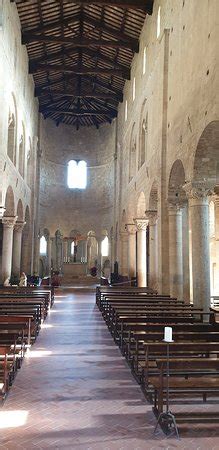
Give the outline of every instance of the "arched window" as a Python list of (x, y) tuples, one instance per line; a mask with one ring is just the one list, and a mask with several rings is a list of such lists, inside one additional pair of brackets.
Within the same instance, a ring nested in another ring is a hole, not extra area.
[(45, 236), (42, 236), (40, 239), (40, 255), (42, 256), (46, 256), (47, 252), (47, 242)]
[(134, 76), (133, 83), (133, 91), (132, 95), (133, 97), (133, 102), (135, 100), (136, 94), (136, 79)]
[(74, 253), (75, 243), (76, 242), (72, 241), (71, 246), (71, 256), (74, 256)]
[(129, 163), (129, 181), (131, 181), (135, 175), (136, 173), (136, 146), (137, 148), (136, 142), (135, 125), (134, 123), (132, 130), (130, 144)]
[(11, 114), (9, 111), (8, 129), (8, 136), (7, 151), (8, 157), (12, 160), (10, 161), (14, 162), (15, 156), (15, 143), (16, 127), (14, 114)]
[(148, 131), (148, 113), (146, 116), (146, 119), (143, 120), (141, 128), (140, 143), (140, 147), (139, 164), (139, 168), (143, 165), (146, 159), (147, 153), (147, 149)]
[(24, 177), (24, 173), (25, 155), (25, 133), (24, 124), (22, 124), (22, 133), (20, 137), (19, 148), (19, 171), (22, 177)]
[(109, 251), (109, 240), (107, 236), (103, 239), (103, 240), (101, 244), (101, 253), (103, 257), (108, 257)]
[(158, 9), (157, 20), (157, 38), (159, 38), (161, 29), (161, 8), (160, 5)]
[(87, 163), (83, 160), (78, 162), (74, 160), (70, 160), (68, 164), (68, 168), (67, 183), (69, 188), (74, 189), (85, 189), (87, 185)]
[(146, 72), (146, 60), (147, 56), (146, 51), (146, 47), (144, 47), (143, 60), (143, 76)]
[(29, 148), (27, 154), (27, 173), (26, 178), (27, 176), (27, 182), (28, 186), (31, 186), (31, 173), (32, 157), (32, 145), (30, 137), (29, 138)]

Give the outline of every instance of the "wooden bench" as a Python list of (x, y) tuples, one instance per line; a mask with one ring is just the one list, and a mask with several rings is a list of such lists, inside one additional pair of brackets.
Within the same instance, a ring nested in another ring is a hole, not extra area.
[[(169, 381), (169, 388), (170, 396), (174, 395), (174, 398), (179, 397), (184, 397), (186, 395), (194, 398), (197, 394), (202, 395), (204, 401), (206, 401), (207, 395), (219, 395), (219, 359), (206, 358), (170, 358), (169, 363), (170, 372)], [(156, 416), (163, 411), (166, 398), (167, 386), (167, 378), (166, 374), (167, 370), (167, 361), (166, 358), (156, 359), (156, 364), (160, 375), (156, 377), (149, 377), (149, 383), (153, 386), (155, 394), (154, 397), (154, 407), (153, 409)]]

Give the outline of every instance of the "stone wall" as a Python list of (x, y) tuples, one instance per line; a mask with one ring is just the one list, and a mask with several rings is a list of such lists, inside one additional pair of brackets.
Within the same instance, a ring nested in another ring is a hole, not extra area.
[[(78, 131), (74, 128), (66, 125), (60, 125), (56, 127), (55, 123), (48, 119), (41, 120), (41, 147), (43, 152), (41, 157), (40, 194), (40, 230), (48, 229), (51, 236), (54, 236), (56, 230), (60, 230), (63, 236), (70, 236), (71, 230), (78, 230), (82, 234), (86, 234), (91, 230), (95, 231), (96, 235), (100, 237), (103, 230), (106, 229), (110, 232), (110, 224), (112, 220), (113, 206), (113, 175), (115, 144), (115, 122), (111, 125), (103, 125), (98, 131), (95, 127), (87, 128), (83, 128)], [(87, 187), (85, 190), (69, 189), (67, 185), (67, 166), (69, 161), (74, 159), (86, 161), (88, 169)]]
[[(18, 215), (20, 220), (28, 219), (29, 223), (28, 240), (29, 238), (29, 260), (32, 260), (34, 208), (35, 173), (38, 129), (38, 102), (34, 95), (34, 85), (32, 77), (28, 73), (28, 58), (25, 46), (21, 46), (21, 38), (20, 23), (15, 3), (8, 1), (1, 0), (0, 5), (0, 110), (0, 204), (2, 215), (6, 207), (5, 214)], [(8, 141), (8, 130), (9, 118), (13, 115), (15, 122), (15, 145), (16, 157), (13, 162), (7, 153)], [(23, 173), (21, 174), (19, 170), (19, 150), (23, 147)], [(9, 197), (13, 198), (13, 207), (8, 210), (7, 202)], [(20, 209), (18, 214), (18, 204)]]

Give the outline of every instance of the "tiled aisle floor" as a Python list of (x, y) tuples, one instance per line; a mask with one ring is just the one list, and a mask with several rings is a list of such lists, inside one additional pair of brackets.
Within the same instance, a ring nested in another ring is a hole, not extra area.
[[(153, 437), (155, 422), (150, 405), (146, 403), (139, 387), (131, 376), (130, 372), (113, 341), (95, 305), (94, 293), (85, 289), (63, 289), (57, 290), (55, 304), (29, 356), (24, 362), (4, 406), (0, 408), (0, 449), (56, 449), (111, 450), (157, 450), (162, 449), (219, 450), (219, 427), (215, 425), (180, 425), (181, 440), (163, 438), (162, 432), (158, 437)], [(214, 409), (214, 405), (206, 406)]]

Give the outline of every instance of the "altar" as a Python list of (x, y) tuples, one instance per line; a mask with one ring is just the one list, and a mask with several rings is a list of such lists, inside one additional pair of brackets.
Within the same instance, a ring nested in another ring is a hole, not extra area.
[(73, 262), (67, 262), (63, 264), (63, 275), (64, 279), (70, 279), (77, 278), (81, 277), (86, 276), (87, 272), (87, 263)]

